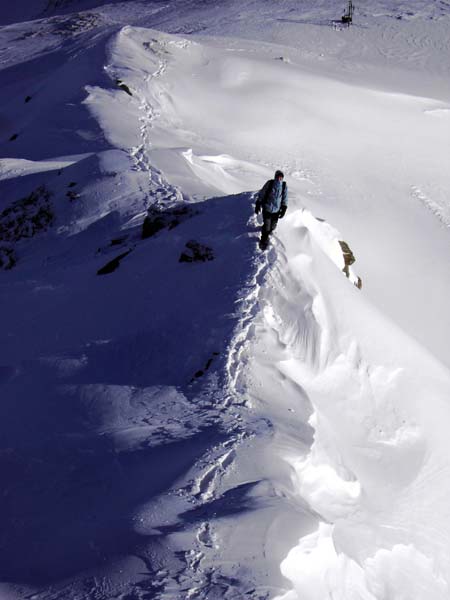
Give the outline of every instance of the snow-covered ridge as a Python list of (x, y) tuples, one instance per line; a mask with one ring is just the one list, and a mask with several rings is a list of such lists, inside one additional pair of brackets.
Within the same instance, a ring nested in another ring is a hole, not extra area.
[[(361, 8), (355, 28), (341, 32), (330, 26), (336, 7), (325, 1), (298, 7), (298, 3), (235, 4), (130, 2), (99, 6), (88, 20), (80, 13), (6, 27), (0, 31), (6, 95), (1, 100), (5, 126), (0, 167), (1, 212), (45, 186), (54, 216), (49, 227), (29, 239), (12, 240), (18, 263), (0, 274), (2, 327), (6, 342), (0, 349), (2, 465), (6, 474), (0, 509), (7, 517), (0, 557), (4, 597), (67, 598), (251, 598), (384, 600), (390, 598), (446, 598), (449, 580), (448, 449), (448, 292), (447, 161), (449, 96), (442, 56), (448, 45), (446, 8), (433, 3), (372, 4)], [(253, 194), (280, 166), (286, 173), (291, 202), (266, 256), (256, 250), (260, 224), (252, 211)]]
[[(425, 540), (390, 533), (385, 542), (388, 547), (393, 543), (393, 551), (384, 554), (378, 550), (380, 542), (371, 546), (367, 541), (363, 553), (347, 539), (347, 530), (354, 532), (363, 514), (370, 521), (364, 499), (370, 488), (371, 492), (369, 505), (373, 504), (379, 484), (377, 479), (389, 463), (391, 478), (396, 462), (404, 478), (404, 501), (399, 506), (409, 506), (409, 493), (417, 498), (414, 484), (410, 493), (406, 484), (427, 476), (421, 472), (426, 447), (421, 429), (416, 422), (419, 416), (397, 415), (398, 407), (390, 417), (390, 404), (395, 400), (397, 387), (411, 401), (413, 394), (417, 399), (417, 406), (421, 405), (423, 383), (412, 379), (412, 373), (417, 373), (417, 365), (429, 360), (419, 348), (416, 359), (413, 352), (407, 372), (404, 358), (392, 355), (386, 367), (387, 350), (382, 343), (379, 351), (370, 345), (370, 359), (376, 361), (373, 368), (363, 362), (364, 350), (348, 339), (350, 323), (345, 317), (344, 347), (340, 348), (339, 321), (335, 308), (330, 316), (330, 305), (323, 292), (311, 292), (317, 284), (313, 278), (304, 306), (305, 315), (311, 314), (313, 326), (308, 325), (302, 334), (298, 330), (298, 319), (293, 320), (294, 330), (289, 329), (291, 311), (276, 308), (278, 292), (265, 293), (260, 301), (269, 303), (263, 314), (270, 328), (278, 328), (278, 338), (285, 355), (279, 364), (280, 372), (302, 386), (316, 408), (311, 422), (316, 432), (310, 456), (304, 458), (286, 457), (294, 470), (297, 480), (294, 484), (315, 513), (336, 524), (334, 528), (325, 529), (321, 524), (318, 537), (307, 540), (318, 545), (302, 549), (308, 541), (300, 542), (298, 553), (291, 553), (283, 566), (283, 572), (291, 577), (298, 595), (315, 598), (319, 589), (322, 594), (334, 594), (337, 588), (348, 595), (348, 587), (359, 581), (357, 594), (376, 597), (381, 589), (386, 593), (402, 588), (409, 579), (398, 573), (397, 566), (393, 566), (393, 574), (388, 576), (376, 565), (388, 562), (401, 566), (404, 552), (413, 558), (417, 574), (437, 596), (447, 593), (445, 568), (446, 554), (439, 555), (430, 538)], [(332, 278), (331, 273), (315, 247), (339, 263), (342, 257), (336, 244), (340, 236), (329, 226), (308, 216), (307, 212), (302, 215), (291, 214), (293, 247), (285, 250), (293, 266), (277, 285), (289, 289), (298, 276), (303, 287), (311, 275), (323, 269), (323, 279)], [(348, 422), (344, 418), (350, 393), (355, 402), (369, 402), (359, 429), (351, 410)], [(165, 127), (169, 124), (186, 135), (179, 120), (179, 110), (171, 114), (174, 104), (171, 100), (168, 111), (158, 108), (163, 119), (157, 125)], [(304, 551), (318, 572), (317, 580), (312, 576), (298, 578), (296, 573), (304, 568)], [(390, 515), (384, 508), (383, 527), (390, 516), (394, 523), (405, 519), (400, 509)], [(335, 390), (336, 381), (343, 402), (326, 403), (330, 390)], [(368, 478), (370, 458), (363, 449), (367, 443), (378, 469)], [(300, 249), (306, 245), (322, 267), (312, 268), (308, 253)], [(303, 235), (297, 242), (299, 229), (314, 235), (312, 248)], [(347, 302), (352, 303), (345, 292), (341, 315), (350, 313)], [(391, 324), (383, 325), (371, 323), (371, 328), (391, 330)], [(248, 344), (239, 349), (239, 362), (243, 360)], [(360, 565), (364, 558), (370, 570), (368, 575)], [(443, 369), (438, 378), (448, 382), (448, 375)], [(374, 425), (368, 427), (367, 418), (373, 412)], [(405, 339), (398, 343), (400, 347), (410, 346), (411, 342)], [(308, 384), (308, 368), (313, 372), (313, 383)], [(442, 410), (444, 396), (437, 401), (438, 411)], [(332, 554), (336, 545), (343, 547), (339, 554)], [(347, 578), (340, 575), (341, 570), (353, 573)], [(336, 289), (345, 283), (333, 279)], [(246, 392), (241, 382), (237, 388), (241, 394)], [(355, 373), (360, 373), (361, 383), (355, 381)], [(439, 451), (436, 447), (436, 462), (440, 464)], [(430, 555), (439, 562), (432, 567)], [(371, 534), (365, 530), (363, 538), (368, 540)], [(134, 81), (131, 73), (122, 79)], [(326, 543), (329, 549), (323, 554), (322, 545)], [(352, 447), (362, 448), (355, 456)], [(192, 164), (191, 153), (184, 153)], [(370, 309), (370, 320), (377, 320)], [(373, 397), (376, 408), (369, 408)], [(189, 53), (189, 62), (197, 53)], [(398, 482), (392, 493), (398, 494)], [(377, 431), (377, 421), (384, 423)], [(153, 72), (158, 78), (162, 69)], [(445, 411), (442, 416), (445, 422), (448, 417)], [(383, 507), (386, 500), (385, 495), (381, 500)], [(376, 521), (371, 527), (377, 531)], [(369, 319), (359, 317), (363, 323)], [(326, 402), (322, 407), (321, 398)]]

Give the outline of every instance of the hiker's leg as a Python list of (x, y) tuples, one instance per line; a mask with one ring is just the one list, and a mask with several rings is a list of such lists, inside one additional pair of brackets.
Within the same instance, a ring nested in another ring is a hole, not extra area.
[(263, 243), (267, 243), (271, 230), (271, 214), (264, 211), (263, 214), (263, 224), (261, 228), (261, 242)]
[(271, 227), (270, 232), (272, 232), (276, 229), (278, 222), (279, 217), (279, 213), (272, 213), (271, 216)]

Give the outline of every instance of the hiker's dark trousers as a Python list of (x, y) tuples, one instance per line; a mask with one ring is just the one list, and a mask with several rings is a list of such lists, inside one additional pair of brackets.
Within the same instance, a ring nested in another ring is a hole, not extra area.
[(266, 243), (270, 235), (276, 228), (278, 222), (279, 216), (279, 212), (271, 213), (263, 210), (263, 223), (261, 231), (261, 242)]

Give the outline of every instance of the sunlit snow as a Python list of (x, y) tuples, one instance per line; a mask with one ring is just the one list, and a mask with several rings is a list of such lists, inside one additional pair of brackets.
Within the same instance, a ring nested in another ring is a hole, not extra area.
[[(450, 3), (420, 0), (359, 2), (351, 28), (339, 23), (347, 2), (244, 0), (240, 2), (55, 0), (30, 3), (18, 0), (0, 14), (0, 304), (2, 343), (0, 347), (0, 516), (0, 600), (196, 600), (243, 599), (264, 600), (446, 600), (450, 595), (450, 310), (450, 167)], [(254, 214), (255, 194), (278, 168), (285, 172), (290, 204), (265, 253), (258, 248), (261, 217)]]

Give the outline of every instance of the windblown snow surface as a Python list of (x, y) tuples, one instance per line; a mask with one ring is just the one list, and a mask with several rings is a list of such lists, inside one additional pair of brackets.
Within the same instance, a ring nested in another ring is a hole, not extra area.
[[(307, 0), (202, 2), (197, 0), (111, 2), (17, 0), (2, 9), (0, 36), (0, 306), (2, 343), (0, 347), (0, 600), (183, 600), (187, 599), (356, 600), (447, 600), (450, 596), (450, 260), (450, 2), (360, 0), (352, 28), (338, 23), (346, 3)], [(291, 202), (266, 254), (258, 249), (260, 218), (253, 214), (253, 197), (277, 167), (285, 171)], [(357, 257), (346, 276), (342, 241)]]

